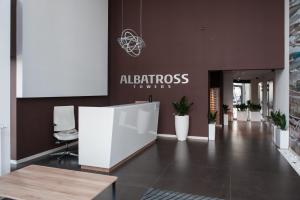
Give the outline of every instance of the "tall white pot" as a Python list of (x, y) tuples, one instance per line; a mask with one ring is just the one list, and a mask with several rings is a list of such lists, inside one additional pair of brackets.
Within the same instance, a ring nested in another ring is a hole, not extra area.
[(256, 122), (260, 122), (262, 118), (262, 116), (260, 112), (259, 111), (257, 112), (250, 111), (249, 114), (250, 121)]
[(282, 130), (279, 128), (277, 128), (276, 133), (276, 143), (277, 147), (279, 147), (281, 149), (288, 149), (289, 147), (289, 131), (287, 130)]
[(224, 114), (223, 118), (223, 122), (224, 126), (227, 126), (228, 124), (229, 118), (228, 114)]
[(214, 123), (210, 124), (209, 125), (209, 135), (208, 139), (211, 140), (215, 140), (215, 132), (216, 124)]
[(237, 120), (240, 121), (247, 121), (248, 119), (248, 112), (246, 111), (237, 111)]
[(176, 115), (175, 118), (175, 128), (177, 139), (180, 141), (185, 141), (187, 137), (189, 129), (189, 115), (181, 116)]

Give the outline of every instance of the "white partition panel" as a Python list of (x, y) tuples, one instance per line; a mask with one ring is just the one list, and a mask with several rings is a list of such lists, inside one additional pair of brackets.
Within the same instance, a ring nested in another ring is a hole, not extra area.
[(108, 0), (18, 0), (17, 35), (17, 49), (18, 53), (17, 66), (17, 97), (49, 97), (72, 96), (86, 96), (107, 95), (107, 90), (108, 74), (107, 70), (108, 50)]
[(8, 130), (9, 130), (8, 127), (6, 127), (0, 124), (0, 176), (3, 175), (4, 175), (10, 172), (10, 136)]

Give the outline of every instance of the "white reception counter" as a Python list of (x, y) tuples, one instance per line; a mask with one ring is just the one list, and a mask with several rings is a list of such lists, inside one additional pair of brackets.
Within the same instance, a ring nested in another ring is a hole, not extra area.
[(107, 172), (111, 171), (122, 163), (141, 150), (153, 143), (157, 137), (157, 132), (159, 109), (159, 102), (153, 102), (149, 103), (132, 104), (103, 107), (79, 107), (79, 163), (83, 169), (97, 170)]

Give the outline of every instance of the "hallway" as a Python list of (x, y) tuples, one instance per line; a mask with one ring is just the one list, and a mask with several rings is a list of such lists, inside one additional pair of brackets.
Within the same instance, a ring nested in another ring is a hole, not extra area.
[[(152, 187), (160, 189), (208, 196), (236, 200), (271, 200), (298, 200), (300, 195), (300, 178), (293, 170), (272, 143), (270, 129), (266, 123), (260, 123), (234, 122), (232, 126), (225, 128), (223, 133), (222, 128), (218, 128), (217, 133), (217, 138), (216, 142), (196, 141), (178, 142), (174, 139), (158, 139), (156, 144), (118, 169), (112, 174), (119, 177), (117, 185), (117, 195), (118, 199), (127, 200), (132, 200), (139, 199), (146, 190)], [(73, 169), (79, 170), (77, 160), (70, 160), (60, 163), (54, 158), (46, 157), (27, 164), (26, 165), (34, 163), (43, 165)], [(103, 200), (110, 199), (110, 188), (96, 199)]]

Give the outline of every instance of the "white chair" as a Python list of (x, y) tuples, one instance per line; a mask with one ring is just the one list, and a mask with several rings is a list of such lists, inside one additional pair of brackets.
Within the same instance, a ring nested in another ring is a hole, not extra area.
[(59, 160), (66, 156), (78, 156), (77, 154), (73, 153), (69, 150), (69, 143), (73, 141), (78, 139), (78, 132), (75, 128), (74, 106), (55, 106), (54, 109), (53, 121), (54, 125), (54, 137), (57, 139), (57, 143), (65, 143), (66, 147), (64, 151), (52, 154), (51, 155), (55, 156), (59, 156), (58, 158)]

